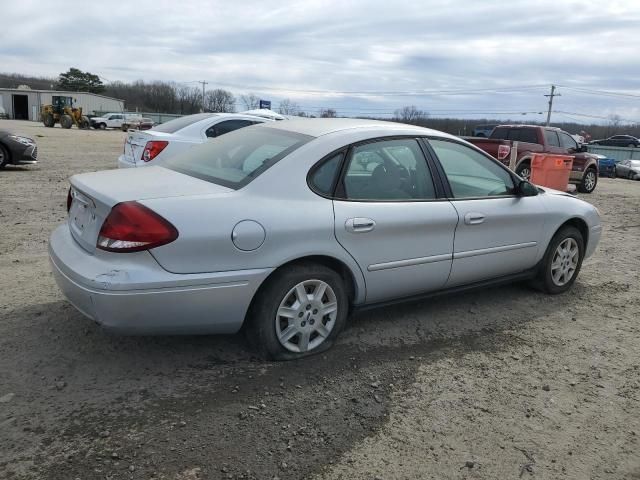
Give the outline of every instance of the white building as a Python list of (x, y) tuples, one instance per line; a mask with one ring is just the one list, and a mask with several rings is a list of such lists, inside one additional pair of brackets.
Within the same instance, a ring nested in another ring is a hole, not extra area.
[(0, 88), (0, 116), (3, 112), (11, 119), (40, 121), (40, 113), (42, 105), (53, 104), (53, 96), (71, 97), (73, 107), (82, 107), (84, 114), (94, 114), (94, 112), (124, 112), (124, 100), (117, 99), (93, 93), (50, 90), (16, 89)]

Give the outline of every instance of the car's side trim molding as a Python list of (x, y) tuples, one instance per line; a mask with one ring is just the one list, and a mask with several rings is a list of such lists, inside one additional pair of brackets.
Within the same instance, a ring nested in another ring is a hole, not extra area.
[(414, 258), (402, 260), (373, 264), (368, 266), (367, 270), (371, 272), (396, 268), (439, 262), (444, 261), (451, 261), (452, 257), (452, 254), (442, 254), (431, 256)]
[(466, 251), (454, 253), (453, 258), (454, 260), (495, 253), (505, 252), (508, 251), (534, 247), (538, 246), (536, 241), (507, 245), (475, 250)]

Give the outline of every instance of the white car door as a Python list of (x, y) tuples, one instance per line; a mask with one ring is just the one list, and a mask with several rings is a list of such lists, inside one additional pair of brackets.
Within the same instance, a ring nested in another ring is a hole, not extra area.
[(111, 115), (107, 120), (107, 127), (114, 128), (119, 128), (122, 126), (123, 120), (123, 115), (117, 114), (115, 115)]
[(414, 138), (379, 140), (350, 147), (343, 175), (338, 184), (334, 201), (335, 233), (337, 240), (357, 262), (365, 277), (367, 302), (377, 302), (389, 299), (414, 295), (442, 288), (448, 279), (451, 265), (454, 231), (459, 218), (456, 211), (448, 200), (438, 195), (429, 165), (418, 141)]
[(517, 196), (514, 180), (510, 172), (496, 161), (471, 147), (453, 140), (432, 139), (428, 142), (435, 152), (450, 187), (451, 201), (460, 219), (455, 234), (452, 270), (446, 287), (453, 287), (522, 272), (535, 266), (539, 250), (547, 247), (540, 244), (545, 216), (545, 209), (538, 196)]

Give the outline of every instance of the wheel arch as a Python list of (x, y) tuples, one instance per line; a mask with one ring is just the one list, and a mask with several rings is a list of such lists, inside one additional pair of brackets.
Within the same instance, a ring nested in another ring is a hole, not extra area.
[(563, 227), (567, 226), (571, 226), (577, 229), (581, 234), (583, 238), (585, 250), (589, 240), (589, 227), (586, 221), (579, 217), (573, 217), (562, 224), (557, 228), (552, 237), (553, 238)]
[(248, 307), (243, 324), (243, 328), (247, 324), (247, 320), (246, 316), (250, 313), (256, 299), (262, 291), (276, 275), (284, 269), (300, 264), (309, 263), (314, 263), (322, 265), (335, 271), (341, 276), (347, 288), (347, 293), (350, 307), (353, 307), (355, 301), (360, 298), (364, 299), (364, 282), (364, 278), (359, 282), (355, 272), (343, 261), (333, 256), (322, 254), (314, 254), (300, 257), (284, 262), (272, 271), (261, 283), (255, 292)]
[(13, 153), (11, 150), (4, 142), (0, 141), (0, 146), (4, 148), (4, 150), (7, 154), (7, 157), (6, 164), (11, 164), (13, 161)]

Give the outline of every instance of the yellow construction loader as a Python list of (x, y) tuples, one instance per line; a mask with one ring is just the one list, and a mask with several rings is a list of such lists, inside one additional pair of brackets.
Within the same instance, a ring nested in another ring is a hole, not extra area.
[(41, 117), (43, 122), (46, 127), (54, 127), (55, 123), (60, 123), (62, 128), (68, 129), (75, 125), (80, 129), (89, 129), (90, 125), (88, 117), (82, 115), (82, 108), (73, 108), (71, 97), (53, 96), (53, 104), (42, 106)]

